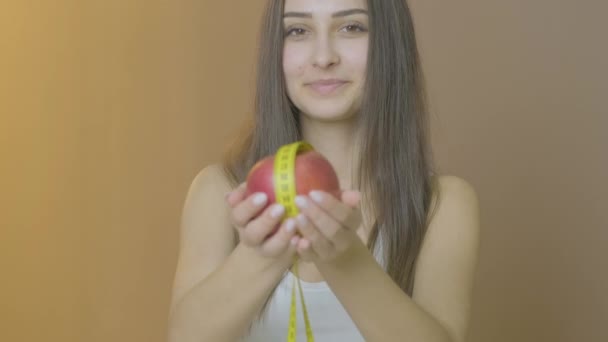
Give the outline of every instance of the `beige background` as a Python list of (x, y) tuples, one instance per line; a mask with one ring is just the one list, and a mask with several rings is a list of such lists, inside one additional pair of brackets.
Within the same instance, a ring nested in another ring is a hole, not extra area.
[[(164, 341), (171, 283), (176, 260), (179, 217), (189, 183), (202, 167), (217, 160), (222, 148), (250, 108), (257, 27), (263, 1), (204, 1), (112, 0), (88, 2), (66, 1), (3, 2), (0, 8), (0, 270), (0, 341)], [(473, 308), (471, 341), (607, 341), (608, 275), (602, 261), (607, 259), (608, 227), (607, 205), (608, 130), (608, 47), (605, 36), (608, 7), (604, 1), (469, 1), (447, 2), (412, 0), (432, 103), (433, 141), (442, 172), (462, 176), (474, 185), (481, 199), (483, 228), (482, 247)]]

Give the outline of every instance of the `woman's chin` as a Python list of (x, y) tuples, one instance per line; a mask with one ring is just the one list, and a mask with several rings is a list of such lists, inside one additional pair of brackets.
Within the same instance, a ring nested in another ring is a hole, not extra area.
[(341, 109), (329, 110), (325, 107), (324, 109), (312, 110), (306, 113), (303, 113), (308, 119), (317, 121), (328, 122), (340, 121), (348, 119), (353, 117), (353, 111)]

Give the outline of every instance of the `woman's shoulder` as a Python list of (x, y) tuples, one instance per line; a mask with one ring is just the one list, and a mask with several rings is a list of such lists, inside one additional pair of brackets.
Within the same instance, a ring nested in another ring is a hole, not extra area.
[(436, 219), (438, 215), (443, 216), (446, 212), (459, 211), (465, 210), (469, 212), (478, 210), (479, 202), (477, 193), (473, 185), (468, 181), (461, 177), (453, 175), (442, 175), (434, 174), (433, 179), (434, 189), (432, 197), (431, 208), (428, 215)]
[(228, 177), (225, 172), (222, 163), (211, 163), (202, 168), (194, 178), (193, 183), (196, 187), (200, 188), (202, 186), (208, 186), (216, 191), (222, 192), (231, 191), (233, 187), (230, 182)]
[(445, 192), (445, 194), (439, 196), (444, 196), (448, 195), (453, 196), (457, 195), (460, 196), (469, 196), (476, 195), (476, 191), (471, 183), (463, 178), (453, 175), (433, 175), (434, 180), (438, 188), (440, 194)]
[(212, 207), (218, 210), (223, 209), (224, 202), (217, 199), (223, 199), (225, 194), (233, 190), (233, 187), (230, 182), (228, 177), (224, 171), (223, 166), (219, 163), (213, 163), (205, 166), (196, 174), (190, 185), (186, 196), (185, 209), (192, 209), (192, 215), (198, 215), (199, 210), (195, 209), (204, 205), (208, 207)]

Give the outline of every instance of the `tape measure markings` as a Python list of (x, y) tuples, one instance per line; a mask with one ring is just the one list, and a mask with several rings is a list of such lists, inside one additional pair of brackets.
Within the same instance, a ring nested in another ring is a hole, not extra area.
[[(296, 194), (295, 169), (295, 160), (298, 153), (314, 150), (308, 142), (300, 141), (280, 147), (275, 156), (274, 168), (275, 192), (275, 197), (279, 203), (285, 207), (285, 214), (282, 221), (297, 216), (298, 210), (294, 202)], [(297, 321), (296, 316), (296, 285), (300, 296), (305, 325), (306, 334), (308, 342), (314, 342), (314, 338), (310, 324), (306, 307), (302, 288), (299, 277), (298, 266), (298, 259), (296, 255), (294, 258), (294, 276), (292, 288), (290, 314), (287, 342), (296, 342)]]

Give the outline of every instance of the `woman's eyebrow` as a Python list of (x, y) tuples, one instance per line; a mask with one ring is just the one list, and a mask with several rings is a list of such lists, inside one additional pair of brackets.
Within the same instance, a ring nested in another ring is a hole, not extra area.
[[(349, 9), (347, 10), (339, 11), (332, 14), (332, 18), (343, 17), (355, 14), (363, 14), (367, 15), (368, 13), (366, 10), (362, 9)], [(304, 18), (312, 18), (312, 13), (308, 12), (285, 12), (283, 16), (285, 18), (289, 17)]]

